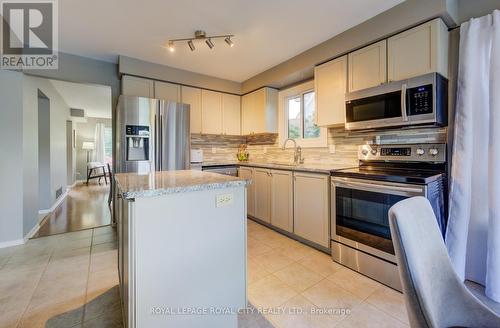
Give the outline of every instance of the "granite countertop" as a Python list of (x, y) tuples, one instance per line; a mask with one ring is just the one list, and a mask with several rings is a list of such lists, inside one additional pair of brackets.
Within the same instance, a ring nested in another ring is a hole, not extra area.
[(253, 161), (245, 162), (230, 161), (226, 162), (203, 162), (203, 167), (210, 166), (219, 166), (232, 165), (252, 167), (257, 167), (273, 169), (287, 170), (292, 171), (309, 172), (316, 173), (329, 174), (333, 171), (348, 168), (355, 167), (358, 165), (340, 164), (316, 164), (308, 163), (296, 165), (291, 165), (286, 163), (274, 162), (261, 162)]
[(180, 170), (178, 171), (161, 171), (147, 174), (129, 173), (118, 173), (114, 175), (119, 192), (123, 198), (130, 199), (142, 197), (151, 197), (177, 193), (182, 193), (196, 191), (219, 189), (234, 187), (246, 186), (250, 181), (240, 178), (213, 173), (191, 170)]

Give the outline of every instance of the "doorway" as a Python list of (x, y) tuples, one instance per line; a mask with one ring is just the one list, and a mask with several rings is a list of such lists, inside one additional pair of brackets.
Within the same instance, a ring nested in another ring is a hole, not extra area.
[(51, 209), (52, 203), (51, 191), (50, 154), (51, 143), (50, 140), (50, 100), (44, 93), (38, 90), (38, 166), (39, 170), (38, 177), (38, 201), (39, 199), (38, 209), (43, 211)]

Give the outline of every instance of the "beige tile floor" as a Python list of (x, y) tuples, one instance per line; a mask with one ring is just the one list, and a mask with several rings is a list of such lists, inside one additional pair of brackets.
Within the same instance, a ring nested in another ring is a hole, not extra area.
[[(288, 238), (252, 221), (248, 221), (248, 289), (249, 301), (258, 309), (266, 311), (264, 315), (268, 322), (261, 317), (249, 317), (240, 321), (240, 328), (270, 327), (269, 321), (274, 327), (408, 327), (407, 318), (401, 294), (374, 281), (333, 262), (329, 256)], [(116, 235), (110, 226), (35, 239), (22, 246), (0, 249), (0, 328), (41, 327), (122, 327), (118, 288)], [(338, 311), (332, 314), (323, 314), (319, 311)]]
[(110, 226), (29, 240), (25, 245), (0, 249), (0, 328), (23, 327), (122, 327), (122, 321), (118, 287), (116, 234)]
[[(249, 220), (248, 225), (248, 292), (249, 300), (256, 308), (266, 312), (264, 316), (276, 327), (409, 327), (402, 294), (332, 261), (330, 256), (302, 244)], [(331, 315), (321, 311), (333, 311)]]

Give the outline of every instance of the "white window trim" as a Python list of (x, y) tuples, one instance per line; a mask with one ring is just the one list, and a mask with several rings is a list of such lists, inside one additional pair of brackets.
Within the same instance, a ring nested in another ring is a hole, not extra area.
[[(279, 110), (279, 142), (281, 147), (284, 141), (288, 138), (288, 124), (287, 105), (286, 101), (288, 98), (306, 93), (310, 91), (314, 91), (314, 81), (309, 81), (280, 91), (279, 94), (278, 106)], [(327, 128), (320, 127), (320, 137), (313, 139), (296, 139), (297, 144), (303, 148), (323, 147), (327, 147), (327, 139), (328, 135)], [(293, 148), (293, 143), (292, 142), (287, 143), (287, 148)]]

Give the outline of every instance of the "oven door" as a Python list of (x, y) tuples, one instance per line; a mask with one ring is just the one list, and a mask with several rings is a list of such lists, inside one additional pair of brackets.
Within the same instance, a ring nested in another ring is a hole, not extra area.
[(350, 178), (332, 177), (331, 208), (331, 235), (333, 240), (359, 250), (389, 261), (396, 263), (388, 219), (388, 212), (391, 206), (402, 200), (410, 197), (426, 195), (426, 185), (420, 185), (393, 183)]

